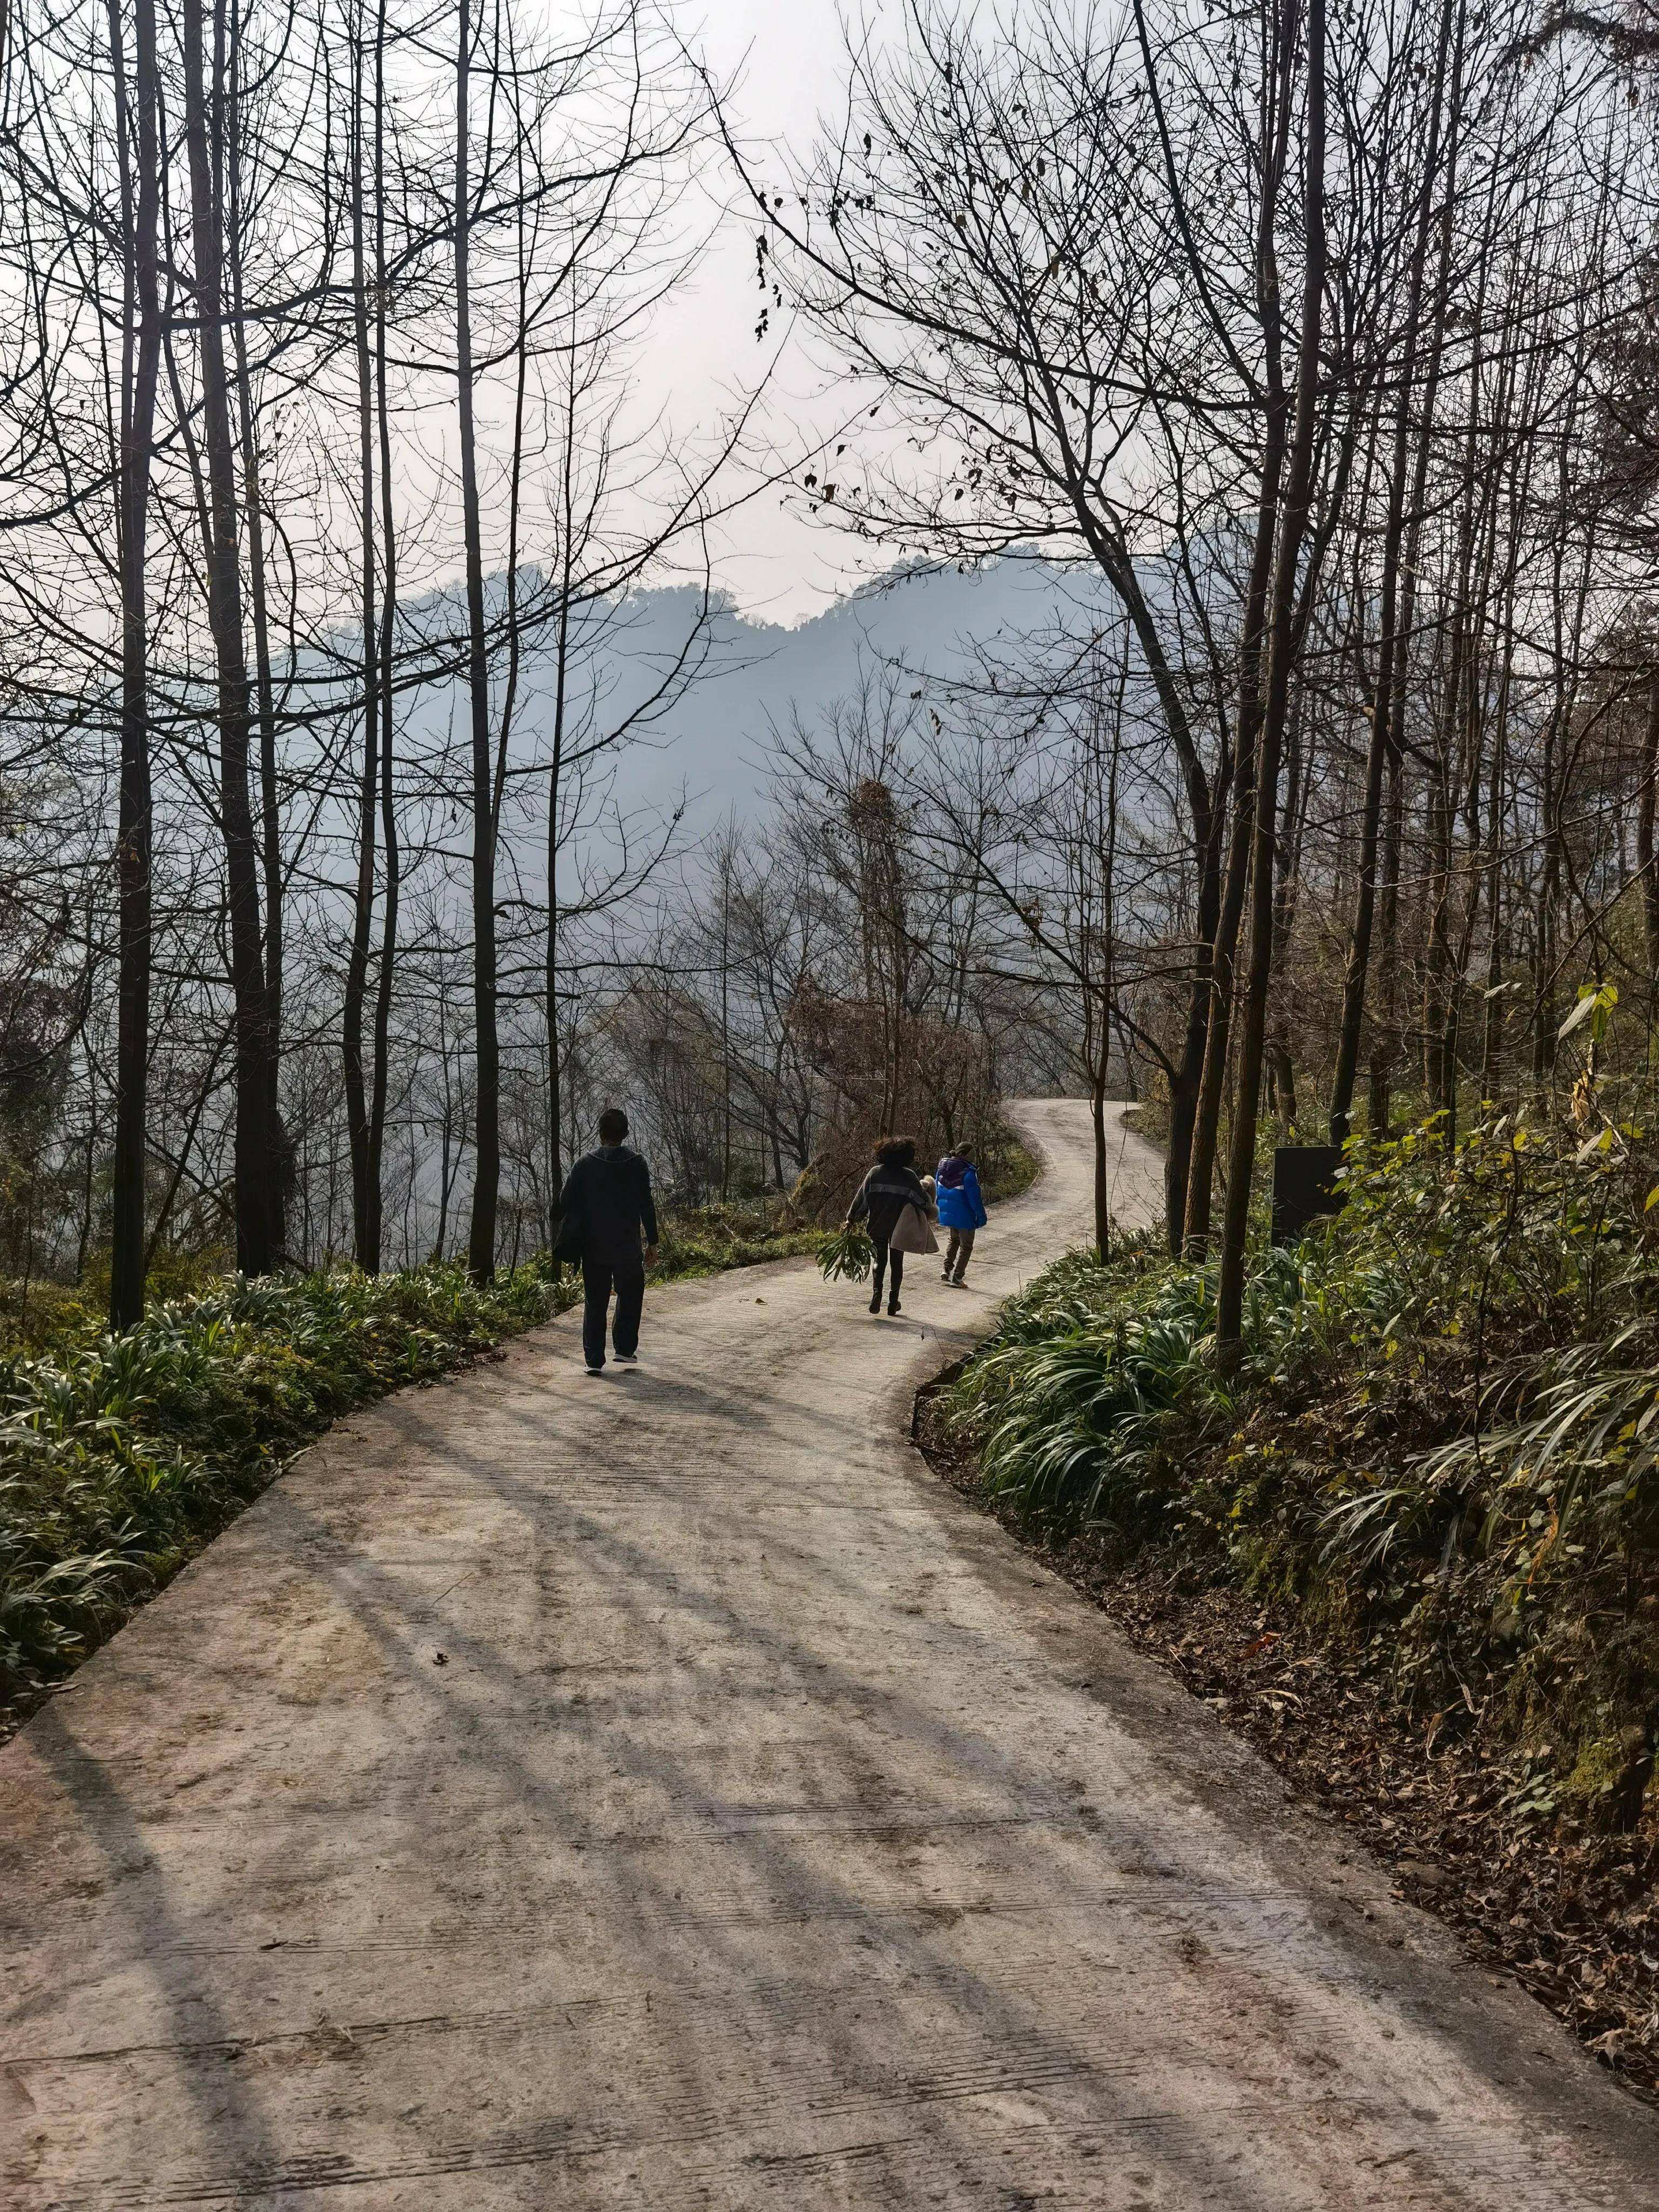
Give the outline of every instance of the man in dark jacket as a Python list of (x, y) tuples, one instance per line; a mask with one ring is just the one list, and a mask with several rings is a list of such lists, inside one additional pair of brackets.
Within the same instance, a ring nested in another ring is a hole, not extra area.
[(616, 1299), (612, 1345), (619, 1362), (635, 1362), (647, 1267), (656, 1263), (658, 1228), (648, 1170), (641, 1157), (624, 1144), (629, 1125), (623, 1111), (612, 1107), (599, 1116), (599, 1147), (574, 1163), (562, 1194), (562, 1224), (556, 1248), (561, 1256), (580, 1256), (584, 1283), (583, 1348), (588, 1374), (601, 1375), (605, 1367), (607, 1314), (613, 1289)]

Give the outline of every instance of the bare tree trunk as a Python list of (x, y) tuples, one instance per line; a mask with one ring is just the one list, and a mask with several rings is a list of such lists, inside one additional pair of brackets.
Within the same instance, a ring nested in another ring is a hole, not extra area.
[(383, 884), (382, 923), (373, 1021), (373, 1062), (368, 1113), (368, 1153), (372, 1186), (378, 1194), (381, 1189), (389, 1075), (390, 1018), (397, 953), (401, 878), (401, 852), (395, 805), (394, 760), (395, 712), (392, 661), (397, 606), (397, 547), (392, 482), (387, 334), (387, 295), (390, 280), (386, 252), (385, 155), (386, 3), (378, 0), (375, 36), (374, 192), (375, 234), (375, 383), (380, 468), (381, 579), (380, 626), (377, 665), (380, 686), (380, 762)]
[(374, 920), (380, 768), (378, 754), (383, 689), (378, 659), (382, 613), (376, 597), (374, 384), (370, 339), (365, 205), (363, 46), (360, 14), (352, 22), (352, 113), (349, 183), (349, 216), (354, 338), (357, 386), (362, 750), (357, 795), (357, 860), (342, 1024), (344, 1091), (352, 1185), (354, 1243), (357, 1264), (368, 1273), (380, 1269), (380, 1163), (373, 1156), (363, 1048), (364, 1017)]
[(1399, 887), (1403, 839), (1403, 759), (1390, 748), (1388, 758), (1388, 792), (1380, 878), (1381, 1000), (1369, 1066), (1367, 1113), (1369, 1132), (1374, 1139), (1383, 1139), (1389, 1136), (1391, 1117), (1391, 1081), (1397, 1008)]
[(555, 1204), (562, 1184), (565, 1137), (558, 1006), (560, 968), (558, 867), (562, 831), (562, 785), (568, 711), (573, 592), (574, 588), (576, 515), (575, 487), (576, 416), (578, 396), (577, 353), (574, 327), (566, 358), (565, 411), (559, 481), (560, 589), (555, 634), (555, 684), (551, 762), (549, 768), (544, 988), (548, 1065), (548, 1143)]
[(1540, 765), (1540, 806), (1543, 858), (1535, 927), (1534, 1074), (1541, 1084), (1553, 1073), (1558, 1038), (1555, 992), (1559, 904), (1565, 856), (1565, 766), (1558, 778), (1558, 764), (1566, 750), (1565, 677), (1558, 673), (1555, 701), (1546, 725)]
[[(565, 1137), (562, 1088), (562, 1048), (558, 1018), (558, 998), (560, 981), (556, 812), (550, 810), (548, 858), (547, 915), (544, 975), (548, 1074), (547, 1135), (551, 1175), (555, 1185), (562, 1188)], [(556, 810), (559, 775), (556, 754), (550, 776), (552, 810)]]
[[(1425, 886), (1428, 906), (1428, 934), (1423, 977), (1422, 1023), (1424, 1085), (1430, 1111), (1448, 1111), (1452, 1077), (1444, 1060), (1444, 1034), (1450, 970), (1449, 908), (1452, 861), (1451, 805), (1443, 758), (1431, 771), (1428, 811), (1429, 860)], [(1459, 679), (1454, 673), (1452, 686), (1454, 714)], [(1462, 657), (1455, 643), (1454, 660)]]
[(1316, 779), (1317, 756), (1316, 742), (1299, 707), (1290, 715), (1286, 746), (1285, 793), (1276, 854), (1274, 911), (1274, 963), (1281, 970), (1287, 957), (1296, 922), (1303, 848), (1311, 788)]
[(472, 33), (471, 0), (461, 0), (458, 10), (454, 194), (454, 278), (459, 421), (468, 617), (473, 826), (472, 882), (473, 964), (476, 1077), (473, 1187), (468, 1240), (469, 1269), (475, 1281), (485, 1283), (494, 1276), (500, 1176), (500, 1091), (495, 899), (494, 777), (489, 724), (489, 691), (475, 424), (470, 283), (470, 82)]
[[(1502, 919), (1504, 842), (1503, 803), (1507, 732), (1508, 663), (1513, 646), (1507, 646), (1504, 677), (1500, 690), (1488, 794), (1488, 851), (1484, 889), (1488, 949), (1481, 1060), (1482, 1103), (1496, 1103), (1502, 1087), (1501, 1037), (1503, 1020), (1503, 939)], [(1513, 599), (1505, 617), (1504, 630), (1513, 638)]]
[(1398, 1048), (1401, 1015), (1401, 890), (1405, 846), (1405, 738), (1411, 650), (1415, 628), (1429, 472), (1448, 314), (1452, 299), (1452, 270), (1462, 105), (1464, 12), (1460, 9), (1452, 60), (1452, 89), (1447, 131), (1447, 179), (1443, 201), (1434, 301), (1435, 326), (1430, 343), (1400, 586), (1400, 608), (1385, 750), (1388, 791), (1381, 869), (1380, 1014), (1370, 1062), (1368, 1107), (1368, 1126), (1373, 1137), (1386, 1138), (1390, 1129), (1392, 1077)]
[(248, 362), (242, 289), (241, 87), (235, 16), (232, 16), (231, 87), (225, 143), (230, 204), (227, 235), (233, 346), (238, 409), (258, 715), (262, 866), (264, 896), (264, 936), (266, 1135), (271, 1248), (276, 1256), (286, 1251), (286, 1209), (293, 1166), (279, 1105), (283, 959), (283, 874), (276, 751), (276, 716), (270, 652), (264, 507), (254, 393)]
[(235, 457), (224, 345), (223, 155), (227, 64), (224, 0), (215, 0), (212, 91), (207, 92), (203, 0), (183, 0), (180, 21), (204, 434), (209, 489), (208, 593), (217, 672), (220, 780), (236, 1027), (234, 1161), (237, 1265), (246, 1274), (264, 1273), (271, 1261), (267, 1070), (267, 1004), (261, 939), (258, 859), (250, 798), (251, 690), (244, 648)]
[(1188, 1016), (1182, 1056), (1170, 1079), (1170, 1133), (1164, 1178), (1166, 1242), (1172, 1255), (1181, 1251), (1191, 1180), (1192, 1153), (1213, 988), (1212, 969), (1215, 913), (1218, 913), (1218, 897), (1210, 915), (1201, 916), (1195, 971), (1188, 994)]
[(1297, 1118), (1297, 1109), (1293, 1063), (1287, 1037), (1281, 1030), (1272, 1034), (1266, 1042), (1265, 1054), (1276, 1114), (1288, 1133)]
[[(1396, 665), (1403, 657), (1406, 643), (1398, 623), (1400, 565), (1405, 536), (1411, 401), (1417, 374), (1417, 352), (1441, 131), (1445, 76), (1450, 50), (1453, 5), (1446, 0), (1437, 42), (1428, 138), (1413, 252), (1382, 551), (1378, 670), (1370, 704), (1364, 795), (1362, 807), (1356, 904), (1345, 976), (1338, 1055), (1330, 1103), (1330, 1141), (1341, 1146), (1349, 1135), (1352, 1096), (1358, 1069), (1373, 929), (1383, 791)], [(1436, 315), (1436, 355), (1441, 337), (1441, 318)]]
[(1264, 90), (1261, 204), (1255, 244), (1255, 285), (1266, 343), (1267, 402), (1255, 528), (1243, 608), (1234, 753), (1234, 793), (1224, 878), (1211, 962), (1210, 1011), (1188, 1181), (1183, 1247), (1194, 1257), (1203, 1257), (1209, 1238), (1213, 1178), (1230, 1052), (1237, 957), (1258, 809), (1261, 801), (1260, 747), (1264, 650), (1273, 550), (1279, 519), (1287, 410), (1282, 380), (1280, 343), (1282, 323), (1273, 234), (1277, 195), (1288, 142), (1295, 41), (1280, 24), (1272, 75)]
[(1659, 780), (1659, 667), (1650, 674), (1641, 764), (1636, 837), (1636, 854), (1641, 891), (1646, 970), (1644, 1020), (1650, 1036), (1659, 1016), (1659, 878), (1655, 868), (1656, 780)]
[(1283, 459), (1282, 409), (1276, 405), (1270, 412), (1263, 462), (1257, 530), (1246, 601), (1241, 655), (1240, 703), (1237, 727), (1233, 803), (1224, 883), (1210, 963), (1210, 1008), (1191, 1146), (1182, 1248), (1191, 1257), (1202, 1258), (1209, 1239), (1213, 1178), (1231, 1040), (1237, 951), (1245, 901), (1256, 797), (1259, 677), (1267, 588)]
[(1117, 596), (1146, 663), (1178, 760), (1191, 819), (1197, 875), (1195, 955), (1181, 1057), (1170, 1073), (1170, 1123), (1165, 1173), (1165, 1227), (1170, 1252), (1181, 1250), (1194, 1176), (1194, 1158), (1202, 1085), (1214, 1008), (1221, 999), (1213, 962), (1223, 908), (1225, 760), (1219, 764), (1212, 784), (1204, 771), (1180, 684), (1168, 662), (1158, 626), (1127, 553), (1106, 538), (1095, 520), (1079, 508), (1085, 538)]
[(1312, 505), (1324, 273), (1325, 0), (1308, 0), (1304, 283), (1294, 422), (1284, 508), (1275, 566), (1265, 702), (1259, 741), (1254, 812), (1250, 954), (1224, 1223), (1217, 1322), (1217, 1349), (1224, 1361), (1236, 1358), (1240, 1341), (1246, 1248), (1273, 936), (1273, 860), (1279, 756), (1288, 708), (1299, 564)]
[(722, 1085), (721, 1202), (729, 1204), (732, 1161), (732, 1103), (730, 1002), (731, 963), (730, 914), (732, 854), (729, 839), (722, 847), (720, 857), (721, 889), (720, 1024), (721, 1045)]
[(117, 843), (119, 929), (110, 1319), (113, 1329), (128, 1328), (142, 1316), (144, 1287), (147, 1087), (151, 949), (151, 785), (148, 690), (147, 533), (155, 406), (163, 339), (157, 268), (160, 205), (159, 95), (154, 0), (135, 0), (132, 99), (128, 106), (118, 0), (110, 0), (112, 64), (117, 88), (127, 293), (123, 335), (119, 504), (122, 668), (121, 747)]

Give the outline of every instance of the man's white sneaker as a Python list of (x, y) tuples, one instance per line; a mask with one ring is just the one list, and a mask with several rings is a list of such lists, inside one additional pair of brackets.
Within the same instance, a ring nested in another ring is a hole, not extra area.
[(601, 1376), (605, 1370), (602, 1364), (590, 1364), (586, 1367), (586, 1372), (590, 1376)]
[(617, 1361), (626, 1364), (637, 1364), (638, 1357), (637, 1352), (617, 1352), (613, 1355)]

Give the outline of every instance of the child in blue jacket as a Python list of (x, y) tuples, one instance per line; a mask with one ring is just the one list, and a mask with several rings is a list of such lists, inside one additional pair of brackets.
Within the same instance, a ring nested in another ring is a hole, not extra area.
[(963, 1277), (973, 1248), (976, 1231), (986, 1225), (987, 1217), (980, 1191), (970, 1146), (961, 1146), (939, 1161), (935, 1177), (939, 1225), (950, 1231), (943, 1269), (943, 1281), (955, 1287), (963, 1287)]

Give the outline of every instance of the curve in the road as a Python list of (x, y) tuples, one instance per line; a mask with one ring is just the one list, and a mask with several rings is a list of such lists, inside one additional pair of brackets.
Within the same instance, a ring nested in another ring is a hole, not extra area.
[[(638, 1373), (589, 1382), (569, 1316), (447, 1389), (407, 1394), (333, 1431), (129, 1627), (0, 1756), (0, 2204), (43, 2207), (712, 2208), (1108, 2207), (1271, 2212), (1410, 2203), (1460, 2212), (1659, 2207), (1659, 2130), (1522, 1994), (1473, 1972), (1444, 1936), (1288, 1806), (1273, 1776), (1073, 1593), (932, 1479), (902, 1438), (915, 1383), (987, 1324), (992, 1304), (1089, 1219), (1086, 1115), (1044, 1101), (1024, 1110), (1048, 1172), (981, 1237), (971, 1299), (914, 1267), (902, 1322), (871, 1321), (859, 1291), (787, 1262), (654, 1295)], [(1151, 1215), (1159, 1164), (1120, 1132), (1117, 1207)]]

